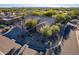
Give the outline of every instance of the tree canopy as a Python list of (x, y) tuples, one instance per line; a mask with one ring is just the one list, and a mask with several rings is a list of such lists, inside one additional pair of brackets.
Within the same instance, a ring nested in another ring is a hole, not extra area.
[(59, 26), (55, 25), (51, 25), (53, 26), (47, 24), (45, 25), (44, 26), (40, 28), (39, 32), (43, 35), (48, 37), (53, 35), (54, 34), (58, 33), (60, 30)]
[(56, 17), (56, 22), (63, 23), (65, 23), (69, 21), (70, 19), (71, 21), (71, 17), (69, 15), (63, 14), (57, 14)]
[(79, 11), (75, 9), (73, 10), (71, 10), (68, 14), (73, 18), (71, 19), (77, 18), (78, 14), (79, 16)]
[(38, 21), (38, 20), (33, 19), (29, 19), (25, 21), (25, 25), (27, 28), (31, 28), (37, 25)]

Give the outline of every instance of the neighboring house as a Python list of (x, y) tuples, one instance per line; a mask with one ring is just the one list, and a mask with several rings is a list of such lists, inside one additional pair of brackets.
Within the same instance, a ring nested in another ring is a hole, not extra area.
[(26, 44), (23, 46), (22, 46), (18, 44), (13, 40), (11, 40), (8, 38), (4, 36), (0, 35), (0, 55), (5, 55), (3, 54), (12, 55), (34, 55), (38, 53), (38, 52), (33, 49), (27, 47), (29, 46)]
[(12, 48), (13, 48), (17, 49), (21, 47), (19, 44), (15, 43), (15, 41), (13, 40), (11, 40), (7, 37), (0, 35), (0, 51), (4, 54), (8, 53)]

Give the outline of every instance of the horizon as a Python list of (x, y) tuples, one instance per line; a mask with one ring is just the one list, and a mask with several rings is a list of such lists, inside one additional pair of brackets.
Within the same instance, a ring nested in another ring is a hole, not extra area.
[(71, 7), (79, 7), (79, 4), (0, 4), (0, 8), (6, 8), (19, 7), (55, 7), (59, 8), (62, 7), (66, 7), (64, 8), (68, 7), (70, 8)]

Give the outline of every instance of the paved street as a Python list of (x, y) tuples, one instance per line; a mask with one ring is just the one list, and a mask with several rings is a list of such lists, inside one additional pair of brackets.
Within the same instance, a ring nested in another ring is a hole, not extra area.
[(76, 31), (71, 31), (69, 39), (68, 39), (64, 41), (64, 46), (62, 46), (62, 50), (61, 55), (79, 55), (79, 47), (78, 42), (76, 36)]

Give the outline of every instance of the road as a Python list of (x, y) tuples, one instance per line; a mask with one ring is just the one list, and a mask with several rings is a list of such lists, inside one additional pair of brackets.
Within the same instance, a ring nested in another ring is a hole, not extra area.
[(70, 37), (66, 40), (64, 42), (64, 47), (62, 44), (62, 50), (61, 55), (79, 55), (79, 48), (78, 41), (76, 37), (76, 31), (71, 31), (70, 33)]

